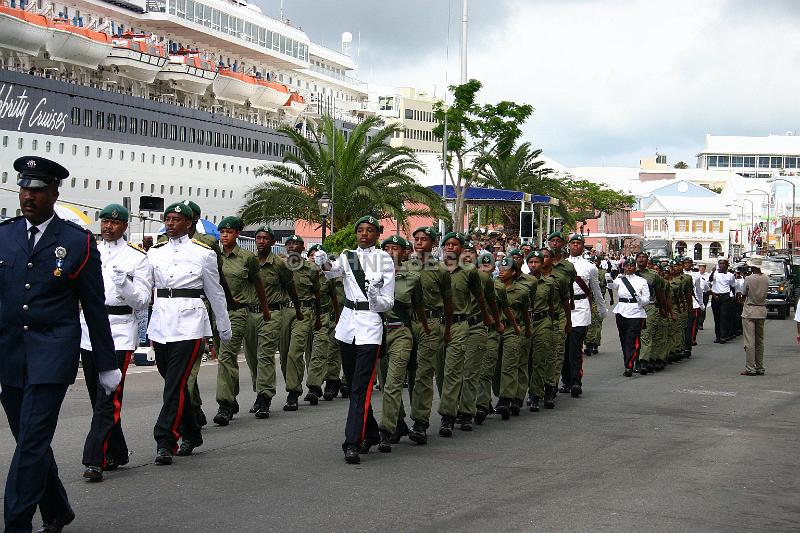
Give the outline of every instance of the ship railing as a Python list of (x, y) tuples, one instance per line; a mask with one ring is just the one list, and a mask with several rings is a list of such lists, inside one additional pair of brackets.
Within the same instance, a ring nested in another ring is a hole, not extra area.
[(146, 10), (149, 12), (166, 12), (166, 3), (155, 0), (147, 0), (146, 5)]

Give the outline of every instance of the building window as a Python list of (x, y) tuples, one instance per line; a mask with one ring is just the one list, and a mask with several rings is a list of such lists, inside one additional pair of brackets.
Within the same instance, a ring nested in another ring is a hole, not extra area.
[(718, 242), (712, 242), (709, 247), (710, 257), (713, 258), (722, 255), (722, 247), (720, 243)]
[(676, 244), (676, 252), (681, 256), (685, 255), (685, 253), (687, 248), (687, 244), (683, 241), (677, 241)]
[(724, 225), (722, 220), (714, 220), (710, 221), (710, 232), (713, 233), (722, 233), (724, 229)]
[(778, 169), (783, 167), (782, 158), (783, 157), (771, 157), (770, 160), (770, 168), (774, 168)]
[(702, 260), (702, 251), (703, 249), (702, 244), (698, 243), (694, 245), (693, 254), (694, 261), (695, 260)]
[(705, 221), (699, 220), (693, 220), (692, 223), (692, 232), (695, 233), (704, 233), (706, 230), (706, 225)]
[(789, 168), (793, 169), (798, 168), (798, 158), (796, 157), (785, 157), (784, 160), (784, 168)]
[(675, 220), (675, 231), (678, 232), (688, 232), (689, 230), (689, 221), (687, 220)]
[(759, 156), (758, 159), (758, 167), (761, 168), (769, 168), (770, 164), (770, 157)]
[(730, 166), (730, 160), (729, 156), (724, 156), (720, 155), (717, 159), (718, 163), (717, 166), (719, 167), (726, 168)]

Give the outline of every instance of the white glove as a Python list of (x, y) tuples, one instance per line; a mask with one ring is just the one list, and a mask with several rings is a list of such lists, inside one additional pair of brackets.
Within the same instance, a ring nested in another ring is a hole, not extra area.
[(601, 320), (605, 318), (606, 317), (608, 313), (608, 308), (605, 306), (601, 306), (603, 307), (598, 307), (598, 313), (601, 318)]
[(328, 262), (328, 259), (326, 253), (319, 250), (314, 254), (314, 261), (317, 266), (322, 267)]
[(103, 371), (98, 373), (98, 381), (105, 391), (107, 396), (109, 396), (115, 391), (121, 380), (123, 373), (118, 369)]
[(117, 286), (123, 286), (127, 278), (127, 272), (120, 270), (117, 266), (113, 266), (112, 271), (110, 276), (113, 283)]
[(219, 329), (218, 332), (222, 343), (226, 344), (231, 340), (232, 336), (232, 330), (230, 329)]
[(698, 304), (700, 305), (699, 309), (702, 311), (704, 311), (706, 309), (706, 305), (702, 303)]

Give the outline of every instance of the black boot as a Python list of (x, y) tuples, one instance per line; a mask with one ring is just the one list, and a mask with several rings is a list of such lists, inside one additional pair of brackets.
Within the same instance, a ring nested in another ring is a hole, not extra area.
[(350, 394), (350, 389), (349, 385), (345, 384), (342, 384), (339, 390), (342, 398), (349, 398)]
[(519, 416), (521, 409), (522, 402), (519, 400), (511, 400), (509, 404), (509, 410), (512, 416)]
[(510, 419), (511, 412), (510, 409), (510, 401), (506, 398), (500, 398), (497, 403), (495, 407), (495, 412), (501, 415), (502, 420), (506, 421)]
[(404, 420), (399, 420), (396, 427), (395, 431), (391, 434), (390, 439), (390, 443), (394, 444), (399, 443), (402, 437), (409, 435), (409, 428)]
[(390, 441), (391, 437), (391, 433), (382, 429), (381, 428), (380, 432), (380, 440), (378, 444), (378, 451), (382, 453), (390, 453), (392, 450), (392, 445)]
[(540, 405), (539, 407), (540, 399), (538, 396), (532, 396), (530, 399), (530, 405), (529, 410), (532, 412), (539, 412), (540, 410)]
[(441, 423), (439, 431), (439, 435), (442, 437), (451, 437), (453, 432), (455, 418), (447, 415), (441, 417)]
[[(197, 406), (191, 408), (191, 412), (195, 419), (197, 424), (202, 427), (207, 425), (207, 419), (205, 414), (201, 407)], [(232, 414), (231, 417), (232, 419)]]
[(218, 412), (214, 417), (213, 420), (214, 423), (220, 426), (227, 426), (231, 419), (231, 415), (228, 407), (224, 405), (220, 405)]
[(638, 363), (639, 367), (639, 371), (640, 375), (647, 375), (650, 371), (649, 363), (646, 361), (641, 361)]
[(284, 411), (298, 411), (298, 403), (299, 393), (293, 391), (288, 394), (286, 403), (283, 407)]
[(267, 397), (263, 395), (258, 395), (256, 401), (256, 406), (255, 417), (259, 419), (265, 419), (269, 418), (270, 412), (271, 398)]
[(322, 396), (325, 401), (331, 401), (338, 395), (340, 384), (339, 380), (326, 380), (326, 384), (324, 392)]
[(408, 436), (411, 441), (419, 445), (423, 445), (427, 443), (427, 437), (426, 430), (428, 426), (427, 424), (419, 421), (415, 421), (410, 431)]
[(570, 393), (573, 398), (579, 398), (582, 394), (582, 389), (581, 385), (577, 384), (576, 384), (571, 387)]
[(488, 415), (488, 409), (483, 406), (477, 406), (475, 415), (474, 420), (474, 424), (481, 425)]
[(314, 406), (318, 405), (319, 399), (322, 395), (322, 391), (320, 387), (313, 386), (315, 387), (310, 387), (308, 392), (304, 398), (304, 401), (309, 401), (310, 405)]
[(468, 415), (464, 414), (459, 414), (456, 418), (455, 423), (459, 425), (462, 431), (473, 431), (472, 422), (472, 417)]
[(545, 392), (544, 396), (543, 403), (545, 409), (554, 409), (555, 405), (556, 387), (546, 386), (545, 388)]

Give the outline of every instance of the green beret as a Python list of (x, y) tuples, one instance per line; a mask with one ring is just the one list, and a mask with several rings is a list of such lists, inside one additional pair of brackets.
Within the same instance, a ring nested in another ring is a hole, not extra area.
[(463, 234), (456, 232), (451, 231), (447, 233), (442, 237), (441, 243), (442, 247), (449, 239), (457, 239), (462, 246), (466, 243), (465, 242)]
[(382, 241), (381, 245), (381, 249), (385, 248), (386, 245), (390, 244), (394, 244), (399, 245), (404, 248), (410, 248), (411, 246), (408, 240), (404, 238), (397, 235), (394, 235)]
[(428, 226), (424, 226), (416, 229), (412, 234), (414, 237), (418, 232), (422, 232), (426, 234), (431, 240), (435, 240), (438, 236), (438, 232), (433, 228)]
[(226, 229), (230, 229), (240, 231), (243, 229), (243, 225), (242, 221), (238, 217), (232, 216), (227, 216), (222, 219), (218, 225), (218, 230)]
[(98, 215), (100, 219), (106, 219), (117, 220), (125, 222), (129, 222), (129, 213), (128, 209), (123, 206), (119, 204), (110, 204), (102, 209)]
[(476, 251), (475, 245), (471, 241), (467, 241), (466, 243), (465, 241), (464, 248), (466, 250), (470, 250), (474, 252)]
[(555, 231), (548, 235), (547, 239), (548, 241), (553, 239), (556, 238), (564, 239), (562, 232), (559, 231)]
[(191, 208), (191, 209), (194, 213), (195, 216), (201, 216), (201, 209), (199, 205), (194, 202), (190, 200), (185, 200), (184, 199), (183, 204)]
[(636, 265), (636, 260), (634, 256), (630, 256), (625, 258), (624, 263), (626, 265)]
[(681, 262), (684, 263), (688, 261), (689, 262), (693, 262), (693, 259), (691, 257), (687, 256), (682, 258)]
[(256, 230), (255, 234), (257, 234), (261, 232), (265, 232), (269, 234), (274, 238), (274, 233), (271, 227), (264, 225), (263, 225)]
[(164, 217), (171, 213), (176, 213), (190, 219), (194, 218), (194, 211), (189, 206), (184, 204), (185, 203), (177, 202), (168, 206), (164, 212)]
[(322, 251), (324, 254), (326, 251), (322, 244), (317, 243), (312, 245), (308, 248), (307, 252), (311, 252)]
[(479, 254), (478, 260), (478, 264), (494, 264), (495, 260), (491, 253), (486, 252)]
[(508, 253), (509, 256), (513, 256), (516, 255), (521, 257), (524, 255), (523, 254), (520, 249), (515, 248), (515, 249), (510, 250)]
[(583, 234), (579, 234), (575, 233), (577, 234), (572, 234), (569, 239), (569, 242), (576, 241), (584, 242), (585, 240)]
[(512, 267), (512, 268), (517, 266), (516, 262), (509, 256), (504, 256), (500, 261), (499, 266), (502, 267)]
[(529, 253), (526, 258), (526, 261), (530, 260), (532, 257), (536, 257), (540, 259), (544, 259), (544, 255), (541, 251), (535, 250)]
[(373, 225), (380, 233), (383, 229), (378, 219), (372, 216), (367, 215), (363, 216), (356, 221), (354, 225), (354, 230), (357, 230), (358, 226), (363, 223), (367, 223)]
[(284, 242), (287, 244), (291, 242), (297, 242), (301, 244), (304, 244), (304, 240), (299, 236), (295, 234), (296, 235), (292, 235)]

